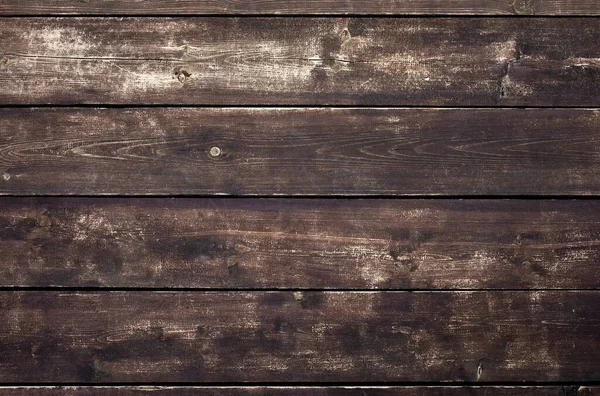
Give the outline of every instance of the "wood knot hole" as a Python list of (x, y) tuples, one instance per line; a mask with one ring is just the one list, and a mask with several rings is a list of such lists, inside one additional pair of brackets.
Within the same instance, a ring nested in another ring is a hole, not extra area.
[(2, 180), (5, 181), (9, 181), (11, 177), (12, 176), (8, 173), (3, 173), (2, 176)]
[(191, 75), (191, 73), (190, 73), (184, 69), (177, 67), (174, 71), (173, 73), (179, 82), (184, 83)]

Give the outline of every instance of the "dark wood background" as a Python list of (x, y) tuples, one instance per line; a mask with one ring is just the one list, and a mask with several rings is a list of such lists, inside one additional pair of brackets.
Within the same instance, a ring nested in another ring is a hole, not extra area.
[(576, 396), (600, 396), (600, 193), (600, 3), (592, 0), (350, 0), (148, 1), (126, 0), (0, 0), (0, 396), (107, 395), (336, 396)]

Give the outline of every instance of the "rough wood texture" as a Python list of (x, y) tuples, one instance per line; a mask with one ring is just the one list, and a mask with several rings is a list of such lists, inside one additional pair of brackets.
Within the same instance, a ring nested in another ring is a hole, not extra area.
[(579, 389), (578, 387), (577, 395), (586, 396), (600, 396), (600, 387), (580, 387)]
[(600, 354), (600, 292), (202, 292), (47, 292), (5, 292), (0, 294), (0, 380), (8, 382), (134, 382), (247, 381), (251, 382), (312, 381), (326, 382), (389, 381), (467, 381), (471, 382), (538, 381), (598, 381)]
[(547, 387), (445, 387), (441, 386), (431, 387), (380, 387), (363, 387), (357, 386), (337, 387), (197, 387), (120, 387), (20, 387), (0, 388), (0, 394), (8, 396), (135, 396), (207, 396), (322, 396), (462, 396), (466, 395), (473, 396), (574, 396), (578, 395), (576, 387), (559, 387), (555, 386)]
[(381, 0), (377, 1), (367, 0), (250, 0), (246, 1), (232, 0), (122, 0), (118, 1), (108, 0), (83, 1), (79, 0), (2, 0), (0, 4), (0, 15), (43, 15), (104, 14), (108, 15), (123, 14), (151, 15), (196, 14), (371, 14), (412, 14), (416, 15), (429, 14), (478, 15), (600, 15), (600, 5), (594, 0), (449, 0)]
[(597, 288), (600, 283), (599, 261), (600, 201), (548, 201), (358, 200), (210, 199), (4, 199), (0, 200), (0, 286), (58, 286), (240, 288), (392, 288), (413, 289), (566, 288)]
[[(0, 194), (21, 195), (117, 194), (126, 195), (232, 194), (349, 195), (410, 195), (414, 194), (501, 195), (541, 194), (588, 195), (600, 193), (600, 111), (576, 109), (258, 109), (94, 109), (44, 108), (32, 109), (4, 108), (0, 113)], [(218, 148), (217, 156), (211, 156), (211, 148)]]
[(479, 106), (484, 105), (600, 106), (600, 49), (597, 44), (600, 28), (597, 19), (497, 18), (250, 18), (9, 18), (0, 20), (0, 103), (7, 104), (295, 104), (430, 105)]

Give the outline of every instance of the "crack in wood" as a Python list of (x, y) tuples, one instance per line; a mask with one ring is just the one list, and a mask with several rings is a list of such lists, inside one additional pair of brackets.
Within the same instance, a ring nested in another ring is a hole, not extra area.
[[(5, 59), (11, 57), (15, 58), (36, 59), (54, 59), (75, 60), (98, 61), (137, 61), (142, 62), (146, 61), (167, 62), (183, 62), (183, 59), (173, 58), (151, 58), (129, 57), (105, 57), (71, 56), (50, 55), (24, 54), (12, 53), (3, 54)], [(0, 64), (2, 61), (4, 57), (0, 57)]]

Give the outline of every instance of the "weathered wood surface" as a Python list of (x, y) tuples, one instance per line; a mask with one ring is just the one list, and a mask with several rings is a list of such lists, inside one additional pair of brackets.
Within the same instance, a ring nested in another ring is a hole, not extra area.
[(599, 380), (600, 342), (600, 292), (191, 292), (5, 292), (0, 294), (0, 381), (15, 383), (60, 382), (149, 382), (234, 381), (262, 382), (455, 381), (481, 382), (550, 381), (572, 382)]
[[(0, 113), (0, 195), (64, 195), (75, 194), (98, 195), (179, 195), (183, 194), (288, 195), (443, 195), (591, 195), (600, 193), (600, 111), (584, 109), (282, 109), (244, 109), (140, 108), (134, 109), (4, 108)], [(211, 150), (218, 147), (217, 156), (211, 156)]]
[(577, 391), (577, 395), (586, 396), (599, 396), (600, 394), (600, 387), (579, 387)]
[(2, 0), (0, 4), (0, 15), (47, 15), (100, 14), (113, 15), (134, 14), (138, 15), (211, 14), (391, 14), (494, 15), (600, 15), (600, 5), (594, 0), (445, 0), (382, 0), (378, 1), (366, 0), (250, 0), (246, 1), (232, 0), (119, 0), (96, 0), (92, 1), (70, 0), (53, 1), (43, 0)]
[(498, 105), (555, 106), (600, 106), (600, 48), (597, 44), (600, 26), (596, 19), (585, 18), (214, 18), (7, 18), (0, 20), (0, 104), (166, 104), (247, 105), (251, 104), (298, 105), (413, 105), (494, 106)]
[[(437, 386), (433, 387), (421, 386), (417, 387), (377, 386), (318, 387), (256, 387), (252, 386), (236, 387), (165, 387), (155, 386), (135, 387), (131, 386), (101, 387), (0, 387), (0, 394), (4, 396), (110, 396), (118, 395), (131, 396), (200, 396), (234, 396), (238, 395), (243, 396), (462, 396), (466, 395), (473, 396), (573, 396), (579, 395), (577, 387), (542, 386), (538, 387), (513, 386), (509, 387), (489, 386), (469, 386), (459, 387)], [(585, 393), (587, 388), (583, 389), (586, 396), (591, 394)]]
[(600, 236), (600, 201), (548, 201), (514, 200), (506, 201), (400, 200), (203, 199), (39, 199), (5, 198), (0, 200), (0, 286), (133, 287), (240, 288), (478, 289), (555, 288), (599, 288)]

